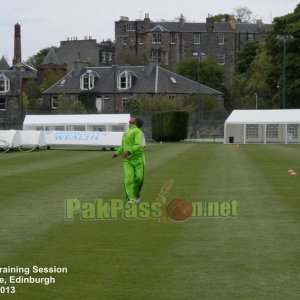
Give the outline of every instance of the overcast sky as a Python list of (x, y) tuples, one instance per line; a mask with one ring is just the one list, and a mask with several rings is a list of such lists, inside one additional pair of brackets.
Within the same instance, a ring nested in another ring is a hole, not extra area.
[(109, 38), (114, 41), (114, 22), (120, 19), (120, 16), (127, 16), (131, 21), (144, 17), (145, 13), (149, 13), (151, 20), (173, 20), (182, 13), (186, 20), (192, 22), (204, 22), (208, 14), (214, 15), (226, 13), (231, 14), (238, 7), (246, 7), (250, 9), (255, 19), (262, 19), (264, 23), (271, 23), (272, 18), (292, 13), (300, 0), (232, 0), (228, 1), (224, 0), (205, 1), (197, 0), (127, 0), (109, 0), (105, 1), (97, 0), (76, 1), (72, 0), (11, 0), (0, 6), (0, 57), (6, 56), (10, 65), (13, 57), (14, 41), (14, 25), (18, 22), (21, 26), (22, 50), (22, 61), (35, 54), (41, 49), (52, 46), (59, 46), (60, 42), (75, 36), (79, 39), (84, 39), (84, 36), (90, 36), (100, 42)]

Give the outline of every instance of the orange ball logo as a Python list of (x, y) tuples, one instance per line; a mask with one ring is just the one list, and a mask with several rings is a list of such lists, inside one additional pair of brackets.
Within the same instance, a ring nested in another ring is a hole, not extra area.
[(193, 210), (192, 203), (189, 201), (182, 199), (175, 199), (173, 200), (167, 204), (166, 209), (166, 211), (169, 217), (173, 220), (178, 221), (182, 221), (188, 219), (192, 214)]

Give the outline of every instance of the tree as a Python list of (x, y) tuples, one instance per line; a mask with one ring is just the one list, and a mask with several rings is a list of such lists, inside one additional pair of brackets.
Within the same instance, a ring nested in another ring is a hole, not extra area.
[(200, 64), (202, 65), (201, 72), (199, 75), (199, 79), (201, 80), (201, 83), (207, 86), (223, 92), (225, 91), (225, 84), (224, 86), (225, 80), (225, 72), (223, 66), (219, 65), (216, 60), (208, 58), (209, 59), (204, 59)]
[(86, 111), (81, 101), (76, 102), (74, 103), (70, 102), (69, 98), (65, 95), (60, 95), (58, 98), (58, 103), (57, 112), (61, 113), (62, 114), (69, 114), (76, 113), (80, 114), (81, 113), (85, 113)]
[(264, 41), (246, 44), (238, 56), (234, 77), (231, 97), (233, 106), (235, 108), (248, 109), (252, 109), (256, 107), (256, 97), (259, 98), (258, 108), (272, 108), (276, 107), (276, 103), (273, 102), (273, 93), (270, 89), (267, 79), (269, 73), (272, 72), (273, 67), (271, 63), (271, 59), (266, 52), (266, 45)]
[[(298, 4), (293, 13), (280, 17), (276, 18), (274, 23), (273, 30), (268, 35), (266, 41), (267, 53), (271, 58), (271, 62), (274, 66), (273, 71), (268, 74), (267, 80), (271, 90), (276, 91), (273, 97), (275, 102), (276, 98), (280, 103), (280, 107), (291, 108), (299, 108), (300, 104), (299, 102), (300, 96), (300, 59), (299, 55), (300, 41), (300, 4)], [(283, 99), (285, 94), (285, 104)]]
[(259, 47), (259, 43), (257, 42), (247, 42), (249, 43), (245, 44), (242, 50), (243, 51), (238, 52), (237, 57), (237, 62), (235, 67), (236, 69), (234, 70), (238, 73), (245, 73), (250, 70), (251, 63), (252, 63), (255, 58), (256, 55)]
[(125, 111), (128, 112), (132, 115), (136, 115), (140, 113), (141, 109), (141, 104), (139, 100), (134, 97), (130, 98), (129, 98), (125, 105)]
[(57, 47), (52, 47), (54, 46), (50, 47), (49, 47), (41, 49), (38, 53), (34, 55), (29, 57), (26, 62), (26, 64), (30, 65), (34, 67), (36, 67), (38, 65), (42, 64), (43, 61), (45, 57), (48, 53), (51, 48), (57, 49)]
[(42, 84), (41, 87), (44, 90), (48, 89), (51, 86), (55, 83), (61, 78), (62, 78), (64, 74), (57, 73), (56, 71), (50, 68), (49, 68), (45, 71), (44, 75), (44, 79)]
[[(268, 32), (266, 41), (246, 44), (237, 57), (236, 69), (234, 76), (233, 85), (231, 88), (231, 108), (255, 108), (255, 98), (254, 93), (256, 93), (258, 100), (258, 108), (299, 108), (300, 88), (300, 59), (299, 55), (300, 41), (300, 3), (292, 14), (276, 18), (272, 31)], [(286, 51), (284, 56), (284, 42)], [(282, 97), (285, 90), (285, 98)]]
[(234, 14), (237, 21), (237, 22), (242, 23), (249, 23), (252, 17), (252, 12), (249, 8), (240, 6), (234, 10)]
[(251, 102), (254, 103), (253, 95), (257, 94), (256, 97), (259, 97), (259, 108), (275, 108), (278, 104), (273, 102), (273, 96), (274, 91), (271, 91), (266, 79), (271, 71), (272, 69), (271, 60), (270, 56), (267, 55), (265, 42), (263, 41), (259, 43), (259, 47), (257, 51), (257, 54), (252, 62), (250, 67), (251, 75), (248, 79), (246, 87), (246, 91), (248, 91), (248, 95), (252, 96)]
[(23, 103), (24, 103), (26, 109), (36, 112), (39, 112), (41, 109), (41, 94), (40, 89), (35, 80), (31, 79), (27, 81), (23, 89), (22, 94)]
[(228, 21), (230, 17), (230, 15), (228, 14), (220, 14), (216, 15), (212, 17), (215, 23), (216, 22), (220, 22), (224, 21), (228, 22)]
[(194, 103), (196, 102), (191, 98), (183, 100), (177, 98), (171, 99), (166, 96), (158, 96), (153, 99), (153, 98), (146, 95), (141, 95), (135, 97), (129, 98), (125, 106), (125, 111), (134, 114), (151, 114), (155, 112), (174, 111), (181, 110), (183, 109), (187, 111), (192, 112), (196, 110)]
[(177, 73), (188, 78), (192, 80), (197, 81), (200, 79), (198, 75), (201, 72), (197, 72), (200, 70), (200, 64), (197, 59), (193, 58), (187, 58), (178, 63), (176, 67), (176, 73)]
[(224, 91), (225, 89), (224, 83), (225, 79), (225, 72), (223, 67), (218, 64), (216, 60), (208, 58), (203, 60), (204, 61), (199, 62), (199, 60), (194, 58), (189, 58), (184, 60), (183, 60), (177, 64), (176, 72), (181, 75), (198, 82), (211, 88), (216, 89), (220, 91)]

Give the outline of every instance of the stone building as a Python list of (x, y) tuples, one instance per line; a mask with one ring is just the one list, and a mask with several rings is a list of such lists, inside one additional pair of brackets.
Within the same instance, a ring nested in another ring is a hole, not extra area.
[(167, 97), (171, 99), (185, 100), (194, 95), (208, 95), (216, 97), (222, 106), (223, 93), (179, 75), (161, 67), (155, 62), (151, 61), (145, 66), (124, 66), (90, 67), (85, 63), (81, 61), (76, 61), (72, 71), (43, 93), (44, 104), (48, 107), (48, 113), (52, 114), (56, 114), (61, 100), (67, 101), (68, 107), (81, 101), (88, 113), (121, 113), (125, 111), (125, 107), (129, 98), (140, 96), (146, 96), (152, 99), (160, 97)]
[(193, 57), (200, 60), (207, 58), (215, 58), (219, 64), (224, 66), (227, 81), (229, 82), (234, 71), (237, 53), (240, 51), (244, 44), (250, 41), (256, 41), (264, 39), (268, 31), (272, 29), (272, 25), (268, 24), (263, 24), (260, 19), (254, 24), (237, 23), (234, 17), (230, 17), (229, 22), (214, 22), (212, 17), (207, 18), (205, 23), (196, 23), (186, 22), (182, 14), (178, 22), (157, 22), (151, 21), (147, 13), (144, 19), (132, 21), (125, 17), (121, 17), (120, 20), (115, 22), (115, 55), (117, 64), (135, 64), (139, 63), (143, 64), (147, 59), (153, 59), (174, 71), (176, 70), (176, 64), (184, 59)]
[(110, 40), (99, 43), (96, 40), (89, 36), (85, 36), (83, 40), (78, 40), (77, 37), (69, 38), (65, 41), (60, 41), (60, 46), (55, 51), (56, 56), (60, 64), (66, 64), (68, 72), (72, 70), (74, 62), (78, 60), (86, 61), (91, 66), (99, 66), (112, 65), (114, 62), (114, 44)]
[(55, 50), (52, 46), (40, 65), (37, 65), (36, 70), (37, 68), (37, 84), (40, 85), (44, 82), (45, 74), (48, 70), (51, 70), (59, 76), (62, 77), (67, 73), (67, 64), (65, 63), (61, 63), (58, 58), (55, 52)]
[(12, 129), (10, 128), (18, 129), (20, 128), (22, 121), (24, 117), (24, 109), (21, 97), (22, 88), (25, 86), (26, 82), (30, 79), (36, 79), (37, 75), (37, 70), (23, 63), (19, 63), (14, 66), (7, 69), (0, 69), (0, 129)]

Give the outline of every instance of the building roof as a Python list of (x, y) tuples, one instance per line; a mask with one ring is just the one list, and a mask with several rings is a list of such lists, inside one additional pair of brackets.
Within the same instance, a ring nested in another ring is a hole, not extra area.
[[(180, 22), (166, 22), (163, 21), (159, 22), (150, 22), (150, 32), (152, 31), (181, 32), (207, 32), (207, 23), (188, 22), (184, 22), (180, 29)], [(229, 32), (236, 33), (234, 32), (247, 33), (260, 33), (266, 31), (270, 31), (272, 28), (272, 24), (254, 23), (236, 23), (236, 29), (232, 28), (229, 22), (212, 22), (213, 32), (218, 32), (222, 33)], [(163, 28), (164, 30), (160, 29)]]
[(0, 70), (5, 70), (9, 69), (9, 66), (7, 61), (3, 55), (2, 58), (0, 60)]
[(51, 64), (56, 65), (60, 65), (60, 62), (55, 52), (55, 49), (52, 47), (51, 47), (44, 59), (42, 63), (42, 65), (46, 65)]
[[(157, 65), (150, 65), (146, 66), (121, 66), (99, 67), (83, 67), (78, 75), (73, 72), (68, 73), (65, 77), (61, 79), (51, 87), (44, 92), (44, 94), (78, 94), (82, 92), (80, 88), (80, 77), (89, 70), (98, 74), (100, 77), (95, 79), (95, 85), (91, 92), (113, 94), (113, 93), (126, 94), (185, 94), (219, 95), (224, 94), (221, 92), (198, 83), (180, 75), (165, 69)], [(114, 84), (114, 76), (115, 78), (124, 71), (127, 71), (135, 77), (131, 88), (126, 90), (118, 90)]]
[[(9, 77), (11, 73), (12, 74), (16, 74), (17, 77), (18, 75), (18, 68), (19, 68), (22, 79), (35, 79), (37, 76), (37, 70), (34, 68), (24, 63), (20, 63), (19, 65), (14, 65), (7, 70), (2, 73), (8, 74)], [(10, 80), (14, 80), (12, 76)]]
[(275, 109), (271, 110), (234, 110), (229, 116), (225, 122), (225, 124), (296, 124), (300, 123), (300, 109)]
[(237, 23), (236, 26), (237, 29), (236, 30), (241, 33), (260, 33), (264, 31), (268, 31), (272, 30), (273, 25), (271, 24), (263, 24), (245, 23)]

